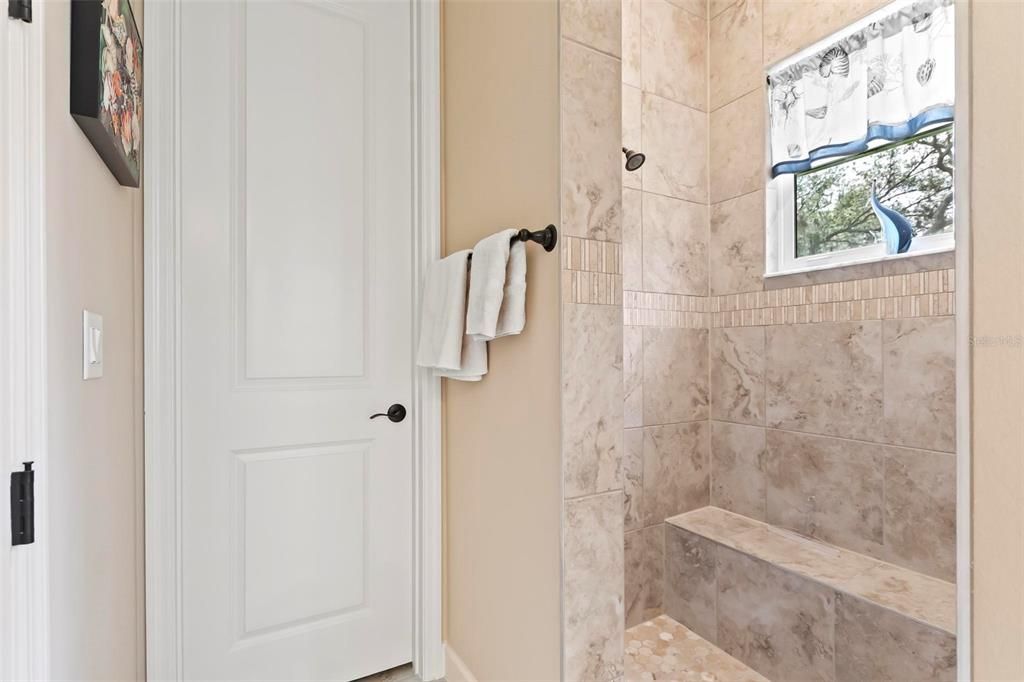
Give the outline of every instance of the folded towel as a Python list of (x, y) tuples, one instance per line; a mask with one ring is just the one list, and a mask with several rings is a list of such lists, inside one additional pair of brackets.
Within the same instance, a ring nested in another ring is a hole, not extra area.
[(434, 369), (434, 375), (455, 380), (472, 382), (479, 381), (488, 370), (488, 356), (487, 341), (476, 339), (464, 334), (461, 353), (461, 369)]
[(520, 334), (523, 330), (525, 325), (526, 299), (526, 243), (518, 241), (511, 245), (505, 280), (504, 293), (496, 325), (495, 338), (504, 336)]
[(495, 338), (497, 331), (497, 323), (503, 300), (510, 249), (510, 240), (516, 231), (510, 229), (501, 231), (483, 239), (474, 246), (473, 252), (466, 320), (466, 333), (474, 338), (488, 340)]
[(436, 374), (462, 380), (477, 381), (487, 370), (486, 342), (466, 338), (465, 329), (469, 250), (462, 250), (433, 263), (428, 270), (424, 286), (417, 357), (417, 365), (435, 369)]

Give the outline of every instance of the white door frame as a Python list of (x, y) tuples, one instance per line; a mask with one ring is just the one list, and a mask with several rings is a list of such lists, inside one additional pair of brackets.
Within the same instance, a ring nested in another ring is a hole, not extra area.
[[(47, 486), (47, 355), (46, 262), (44, 169), (44, 5), (35, 2), (34, 22), (29, 24), (1, 17), (7, 23), (0, 35), (0, 151), (4, 155), (0, 165), (0, 255), (0, 382), (0, 457), (4, 498), (0, 504), (0, 536), (5, 544), (0, 560), (0, 679), (49, 680), (49, 642)], [(8, 494), (9, 473), (26, 461), (33, 461), (35, 473), (34, 543), (11, 548)]]
[[(180, 60), (181, 0), (166, 0), (146, 5), (147, 115), (144, 143), (145, 165), (144, 277), (145, 285), (145, 446), (147, 679), (152, 680), (183, 680), (181, 512), (180, 331)], [(441, 413), (440, 381), (424, 370), (414, 372), (412, 411), (414, 442), (413, 566), (414, 586), (413, 661), (416, 672), (424, 680), (437, 680), (445, 674), (441, 629)], [(418, 337), (418, 286), (427, 265), (440, 256), (440, 6), (438, 0), (412, 0), (413, 145), (414, 149), (413, 188), (413, 342)]]

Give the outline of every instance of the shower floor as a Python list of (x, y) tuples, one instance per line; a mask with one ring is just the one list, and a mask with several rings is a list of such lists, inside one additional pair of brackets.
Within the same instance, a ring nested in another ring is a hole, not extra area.
[(627, 682), (637, 682), (649, 680), (688, 682), (768, 682), (767, 679), (695, 633), (667, 616), (663, 615), (628, 629), (625, 633), (625, 675)]

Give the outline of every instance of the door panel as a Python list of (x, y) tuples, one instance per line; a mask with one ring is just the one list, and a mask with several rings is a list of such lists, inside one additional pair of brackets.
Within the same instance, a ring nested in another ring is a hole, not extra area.
[(303, 377), (347, 377), (363, 375), (365, 236), (371, 211), (366, 211), (371, 148), (364, 110), (368, 105), (365, 74), (374, 64), (364, 56), (369, 18), (335, 5), (254, 1), (245, 11), (245, 60), (243, 65), (245, 142), (238, 167), (245, 177), (246, 378)]
[(399, 424), (367, 418), (394, 402), (411, 401), (411, 177), (409, 3), (261, 1), (182, 4), (181, 149), (182, 501), (184, 668), (187, 679), (351, 679), (411, 661), (412, 609), (411, 419)]

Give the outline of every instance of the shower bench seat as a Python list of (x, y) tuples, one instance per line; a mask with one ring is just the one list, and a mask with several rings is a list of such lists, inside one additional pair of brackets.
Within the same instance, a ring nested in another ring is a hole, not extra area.
[(956, 680), (955, 585), (714, 507), (705, 507), (667, 519), (665, 530), (664, 610), (668, 615), (772, 680), (873, 680)]

